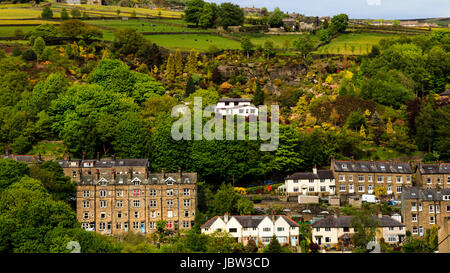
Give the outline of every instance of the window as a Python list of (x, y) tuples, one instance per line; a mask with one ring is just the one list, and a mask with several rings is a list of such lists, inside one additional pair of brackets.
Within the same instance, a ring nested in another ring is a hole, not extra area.
[(427, 184), (431, 184), (432, 180), (431, 177), (427, 177)]
[(345, 232), (349, 232), (349, 227), (344, 227), (343, 230)]
[(314, 192), (315, 190), (315, 188), (313, 187), (309, 187), (308, 191), (310, 192)]
[(118, 219), (122, 218), (122, 213), (119, 211), (117, 214), (117, 218), (120, 218)]
[(347, 164), (342, 164), (342, 168), (347, 169)]
[(417, 226), (416, 228), (415, 225), (412, 229), (412, 233), (415, 234), (419, 233), (418, 232)]
[(371, 182), (372, 182), (372, 175), (368, 175), (368, 181)]
[(116, 229), (120, 230), (122, 225), (120, 224), (122, 223), (117, 222), (116, 225)]
[(422, 203), (419, 203), (419, 211), (422, 211)]
[(184, 211), (184, 217), (189, 217), (189, 211)]
[(183, 195), (185, 196), (189, 196), (190, 194), (190, 189), (185, 189), (187, 188), (183, 189)]
[(189, 199), (185, 199), (184, 201), (183, 199), (183, 203), (184, 207), (189, 207), (190, 205), (190, 200)]
[(88, 219), (89, 217), (89, 213), (88, 212), (84, 212), (84, 216), (83, 217), (84, 219)]
[(441, 178), (439, 177), (437, 177), (437, 184), (441, 184)]
[(170, 218), (174, 217), (173, 216), (173, 212), (172, 211), (168, 211), (167, 213), (167, 217)]
[(392, 185), (388, 185), (387, 187), (387, 191), (390, 192), (392, 192)]
[(353, 181), (353, 175), (349, 175), (349, 181)]
[(392, 177), (391, 176), (387, 176), (387, 181), (388, 183), (392, 182)]
[(132, 222), (132, 225), (133, 229), (139, 229), (139, 222)]
[(314, 179), (309, 179), (309, 183), (314, 183)]
[(106, 190), (100, 190), (100, 197), (106, 197)]
[(402, 177), (401, 176), (397, 176), (396, 178), (396, 182), (398, 183), (402, 183), (403, 181), (402, 182)]
[(325, 192), (326, 191), (326, 187), (325, 186), (321, 186), (320, 189), (321, 192)]
[(173, 207), (173, 203), (174, 205), (173, 201), (174, 200), (167, 200), (167, 207)]
[(156, 189), (150, 189), (150, 196), (156, 196)]
[(106, 217), (106, 213), (105, 212), (101, 212), (100, 214), (100, 218), (103, 219), (107, 218)]
[(410, 176), (406, 176), (406, 182), (409, 183), (411, 182), (411, 177)]
[(104, 222), (100, 222), (99, 225), (99, 230), (104, 230), (105, 228), (105, 223)]
[(237, 228), (229, 228), (229, 232), (232, 233), (236, 233), (237, 232)]
[(173, 185), (173, 180), (172, 179), (168, 179), (167, 181), (167, 185)]
[(118, 208), (122, 208), (123, 206), (123, 201), (117, 201), (116, 204), (117, 209)]
[(447, 205), (446, 207), (446, 211), (449, 212), (450, 212), (450, 205)]
[(294, 183), (298, 183), (298, 179), (294, 179), (293, 182)]
[(411, 219), (412, 222), (417, 222), (417, 214), (412, 214), (412, 219), (411, 217), (412, 221)]
[(402, 186), (397, 186), (396, 190), (398, 192), (396, 193), (401, 193), (402, 191)]
[(339, 181), (345, 181), (345, 175), (340, 174), (339, 177)]
[(372, 193), (373, 191), (373, 185), (369, 185), (368, 188), (368, 193)]
[(134, 213), (134, 218), (139, 218), (139, 213), (140, 212), (136, 211)]
[(156, 218), (156, 212), (155, 211), (151, 211), (151, 218)]
[(76, 171), (73, 171), (72, 173), (72, 177), (76, 177)]
[(434, 216), (430, 216), (430, 224), (435, 224), (435, 220)]
[(383, 176), (377, 176), (377, 181), (378, 183), (382, 183), (383, 181)]
[(331, 231), (331, 228), (330, 227), (325, 227), (325, 231), (329, 231), (327, 232)]
[(262, 231), (266, 232), (270, 232), (271, 230), (270, 226), (268, 229), (267, 227), (262, 229), (264, 230)]
[(325, 182), (325, 179), (320, 179), (320, 182), (323, 183)]
[(360, 192), (364, 192), (364, 186), (358, 186), (358, 191)]
[(149, 207), (156, 207), (157, 205), (157, 201), (155, 200), (149, 200)]
[(317, 227), (316, 230), (316, 232), (320, 232), (320, 227)]
[(340, 191), (346, 191), (346, 186), (344, 185), (340, 185)]
[(182, 221), (182, 224), (183, 228), (189, 228), (189, 221)]
[(349, 191), (352, 192), (354, 191), (354, 187), (353, 184), (350, 184), (349, 187)]
[(284, 227), (277, 227), (277, 232), (283, 232), (284, 231)]
[(388, 242), (397, 242), (397, 236), (388, 236)]
[(358, 175), (358, 181), (360, 182), (364, 182), (364, 175)]
[(133, 206), (136, 208), (140, 207), (140, 200), (133, 200)]
[(140, 190), (133, 190), (133, 196), (140, 196)]
[(450, 184), (450, 176), (447, 176), (447, 183)]
[(100, 208), (106, 208), (107, 206), (107, 202), (103, 200), (101, 200), (100, 203)]
[(156, 227), (156, 226), (155, 222), (150, 221), (149, 224), (149, 229), (155, 229)]
[(391, 231), (395, 230), (394, 229), (394, 227), (389, 227), (388, 229)]
[(440, 213), (440, 206), (438, 205), (436, 205), (436, 213)]
[(88, 201), (83, 201), (83, 208), (89, 208), (90, 206), (90, 202)]
[(117, 197), (123, 197), (123, 191), (121, 190), (117, 190)]
[(90, 196), (90, 192), (88, 191), (83, 191), (83, 197), (86, 198)]
[(331, 238), (329, 237), (325, 237), (325, 242), (327, 243), (331, 243)]
[(429, 205), (429, 211), (430, 213), (434, 213), (434, 206), (433, 205)]
[(296, 187), (294, 187), (293, 190), (293, 192), (298, 192), (300, 190)]
[(167, 189), (166, 194), (167, 192), (167, 196), (173, 196), (173, 189)]
[(417, 209), (416, 202), (411, 202), (411, 211), (417, 211)]

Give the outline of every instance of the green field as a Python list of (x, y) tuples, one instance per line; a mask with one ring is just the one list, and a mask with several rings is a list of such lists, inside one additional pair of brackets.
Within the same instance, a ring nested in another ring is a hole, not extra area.
[(38, 26), (19, 26), (15, 27), (9, 26), (5, 26), (1, 27), (0, 25), (0, 37), (13, 37), (14, 35), (14, 31), (17, 29), (22, 29), (23, 32), (26, 33), (36, 28)]
[(163, 47), (167, 48), (171, 50), (175, 50), (178, 48), (183, 51), (188, 51), (193, 48), (201, 52), (207, 51), (209, 47), (213, 45), (220, 49), (240, 49), (240, 42), (225, 38), (220, 36), (205, 34), (197, 34), (175, 35), (167, 34), (169, 35), (146, 35), (145, 37), (151, 41)]
[(9, 8), (5, 9), (0, 9), (0, 19), (21, 19), (36, 18), (40, 18), (41, 12), (40, 10), (36, 10), (25, 8)]
[[(246, 36), (250, 38), (251, 42), (256, 45), (260, 45), (263, 46), (266, 41), (272, 41), (275, 47), (282, 48), (285, 46), (287, 40), (288, 42), (289, 48), (293, 48), (293, 42), (301, 35), (279, 35), (257, 34), (247, 34)], [(311, 37), (315, 42), (319, 43), (319, 39), (315, 36), (311, 36)]]
[(140, 32), (204, 32), (208, 30), (194, 28), (188, 28), (184, 26), (178, 25), (169, 25), (164, 22), (159, 22), (155, 20), (150, 21), (146, 20), (89, 20), (88, 23), (93, 25), (106, 27), (120, 29), (128, 27), (136, 28), (135, 29)]
[(325, 54), (327, 53), (332, 54), (351, 54), (356, 55), (365, 54), (371, 51), (372, 46), (378, 44), (381, 39), (392, 39), (400, 37), (394, 34), (368, 33), (349, 33), (341, 35), (334, 39), (328, 44), (319, 48), (316, 53)]

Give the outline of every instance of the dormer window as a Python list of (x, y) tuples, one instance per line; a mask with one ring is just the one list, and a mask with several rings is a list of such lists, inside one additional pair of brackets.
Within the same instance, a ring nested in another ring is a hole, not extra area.
[(385, 170), (385, 166), (383, 165), (382, 165), (379, 167), (383, 170)]
[(190, 179), (189, 178), (185, 178), (184, 181), (186, 183), (190, 183)]
[(342, 164), (342, 168), (347, 169), (347, 164)]
[(123, 182), (123, 178), (119, 178), (119, 184), (123, 184), (124, 180)]
[(99, 185), (104, 186), (108, 185), (107, 184), (107, 183), (106, 179), (103, 178), (99, 181)]
[(403, 169), (403, 166), (398, 166), (398, 169), (401, 169), (399, 170)]
[(141, 182), (138, 178), (135, 178), (133, 181), (133, 185), (135, 186), (139, 186)]

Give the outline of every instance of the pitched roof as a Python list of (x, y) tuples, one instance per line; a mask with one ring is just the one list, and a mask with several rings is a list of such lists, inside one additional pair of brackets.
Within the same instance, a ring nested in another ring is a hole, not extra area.
[(379, 161), (334, 161), (334, 170), (338, 172), (349, 172), (372, 173), (390, 173), (409, 174), (413, 173), (411, 166), (408, 162), (401, 162)]
[(58, 160), (58, 163), (64, 168), (75, 167), (70, 164), (72, 162), (77, 162), (78, 164), (76, 167), (80, 167), (81, 166), (85, 167), (83, 163), (85, 163), (89, 162), (94, 163), (91, 167), (94, 168), (98, 168), (125, 167), (144, 167), (148, 166), (148, 159), (115, 159), (117, 160), (111, 159), (102, 159), (98, 160), (94, 159), (89, 159), (83, 160), (77, 159), (73, 159), (71, 160)]
[[(337, 217), (333, 216), (330, 216), (316, 222), (311, 226), (314, 228), (320, 228), (324, 227), (329, 228), (336, 228), (351, 227), (351, 222), (352, 216), (341, 216)], [(389, 216), (383, 215), (382, 217), (374, 216), (373, 217), (378, 220), (378, 226), (381, 227), (404, 227), (405, 225), (401, 223)]]
[(440, 94), (440, 96), (450, 96), (450, 89), (447, 89), (447, 90)]
[(419, 170), (421, 174), (450, 174), (450, 163), (440, 163), (442, 164), (437, 163), (435, 164), (421, 164)]
[(27, 164), (36, 163), (42, 163), (43, 161), (39, 159), (39, 157), (38, 156), (30, 155), (17, 155), (12, 154), (8, 155), (3, 155), (2, 158), (5, 159), (11, 159), (20, 162), (29, 163)]
[(403, 190), (402, 195), (402, 199), (418, 199), (428, 201), (439, 201), (443, 200), (443, 195), (450, 195), (450, 188), (445, 188), (438, 190), (430, 188), (424, 189), (423, 189), (416, 187), (411, 187)]
[[(241, 224), (243, 228), (249, 228), (258, 227), (258, 226), (267, 216), (271, 219), (271, 215), (239, 215), (231, 216), (230, 214), (229, 219), (234, 218)], [(224, 216), (215, 216), (202, 225), (201, 228), (208, 228), (212, 226), (218, 219), (220, 219), (224, 220)], [(284, 215), (275, 215), (275, 221), (276, 221), (281, 217), (292, 227), (298, 227), (299, 225), (288, 217)]]
[(218, 102), (251, 102), (251, 99), (239, 98), (223, 98), (218, 100), (220, 101)]
[(315, 174), (312, 172), (298, 172), (291, 175), (286, 178), (286, 180), (308, 179), (334, 179), (333, 172), (330, 170), (317, 170), (317, 173)]

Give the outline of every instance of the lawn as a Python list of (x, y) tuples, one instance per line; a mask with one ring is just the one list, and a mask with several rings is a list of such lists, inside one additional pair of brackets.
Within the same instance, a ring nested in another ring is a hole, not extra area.
[(327, 53), (334, 54), (350, 54), (359, 55), (369, 53), (372, 47), (372, 46), (378, 44), (381, 39), (391, 39), (398, 38), (399, 35), (392, 34), (370, 33), (350, 33), (341, 35), (334, 39), (328, 44), (319, 48), (316, 52), (323, 54)]
[(146, 35), (145, 37), (151, 41), (161, 46), (172, 50), (176, 50), (178, 48), (183, 51), (188, 51), (193, 48), (198, 51), (203, 52), (207, 51), (209, 47), (213, 45), (220, 49), (236, 49), (240, 48), (240, 42), (225, 38), (220, 36), (205, 34), (185, 34), (173, 35), (169, 34), (167, 35)]
[(7, 8), (5, 9), (0, 9), (0, 19), (21, 19), (36, 18), (40, 18), (41, 12), (42, 11), (24, 8)]
[(38, 26), (19, 26), (15, 27), (7, 26), (0, 26), (0, 37), (13, 37), (15, 29), (22, 29), (23, 32), (26, 33), (36, 28)]

